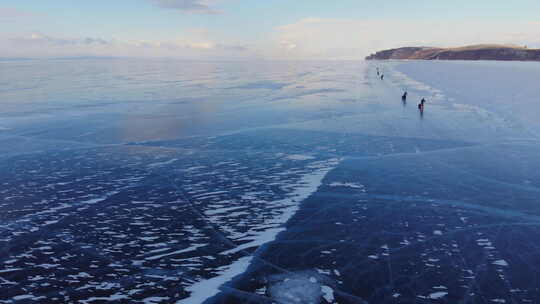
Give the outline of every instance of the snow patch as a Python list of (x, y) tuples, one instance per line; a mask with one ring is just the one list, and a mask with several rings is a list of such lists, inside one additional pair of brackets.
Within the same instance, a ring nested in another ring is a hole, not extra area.
[(357, 189), (363, 189), (366, 187), (363, 185), (358, 183), (354, 183), (346, 182), (345, 183), (341, 182), (333, 182), (328, 185), (331, 187), (347, 187)]
[(439, 291), (441, 292), (437, 292), (431, 293), (428, 297), (428, 298), (433, 299), (439, 299), (444, 297), (449, 293), (447, 292)]
[[(207, 244), (197, 244), (188, 248), (163, 254), (149, 257), (145, 258), (145, 260), (150, 261), (158, 260), (169, 256), (176, 255), (188, 252), (194, 251), (201, 247), (207, 246)], [(167, 250), (170, 248), (166, 248), (163, 250)]]
[(335, 298), (334, 297), (334, 292), (332, 288), (328, 286), (324, 285), (321, 288), (323, 295), (323, 299), (324, 297), (326, 301), (330, 303), (333, 303)]
[(315, 159), (315, 157), (307, 155), (296, 154), (292, 154), (285, 157), (287, 159), (292, 160), (296, 160), (301, 161)]
[(509, 266), (508, 262), (502, 259), (498, 260), (497, 260), (492, 263), (494, 265), (496, 265), (505, 267)]
[(247, 256), (242, 258), (230, 265), (216, 277), (196, 283), (186, 288), (187, 291), (191, 293), (190, 297), (176, 302), (178, 304), (198, 304), (202, 303), (207, 299), (212, 297), (218, 294), (221, 286), (232, 279), (236, 276), (244, 272), (247, 268), (252, 260), (252, 256)]
[(178, 159), (174, 158), (176, 159), (172, 159), (167, 161), (153, 163), (148, 165), (147, 167), (151, 168), (164, 166), (170, 164), (171, 164), (177, 161)]

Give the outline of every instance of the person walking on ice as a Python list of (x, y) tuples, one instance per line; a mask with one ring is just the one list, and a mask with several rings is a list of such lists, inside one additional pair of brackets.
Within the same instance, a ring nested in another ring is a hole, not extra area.
[(424, 109), (424, 105), (426, 101), (425, 98), (422, 98), (419, 104), (418, 103), (418, 108), (422, 113)]

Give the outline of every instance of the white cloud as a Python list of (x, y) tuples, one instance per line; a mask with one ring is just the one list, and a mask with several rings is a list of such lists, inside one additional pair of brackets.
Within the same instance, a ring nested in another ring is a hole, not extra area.
[(146, 56), (157, 57), (161, 56), (174, 57), (198, 58), (211, 57), (235, 58), (250, 55), (250, 47), (244, 44), (222, 43), (205, 38), (197, 38), (192, 36), (164, 41), (148, 40), (108, 40), (100, 38), (80, 37), (58, 37), (35, 32), (14, 37), (0, 37), (0, 57), (38, 57), (61, 56), (79, 56), (83, 55), (102, 56)]
[(21, 37), (16, 37), (11, 39), (12, 42), (16, 44), (21, 46), (38, 45), (62, 46), (77, 45), (109, 45), (115, 42), (99, 38), (92, 38), (88, 37), (84, 38), (60, 38), (48, 36), (40, 33), (31, 33), (30, 35)]
[(216, 48), (221, 49), (227, 51), (242, 52), (246, 52), (250, 51), (250, 47), (248, 45), (240, 44), (218, 44), (217, 43)]
[(211, 42), (193, 42), (186, 44), (187, 47), (197, 49), (214, 49), (215, 47), (215, 45)]
[(220, 12), (212, 7), (213, 2), (206, 0), (150, 0), (156, 5), (163, 8), (180, 10), (181, 11), (192, 13), (207, 14), (215, 14)]

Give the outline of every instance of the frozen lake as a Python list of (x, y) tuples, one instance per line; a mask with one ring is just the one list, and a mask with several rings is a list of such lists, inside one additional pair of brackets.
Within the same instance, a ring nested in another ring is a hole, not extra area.
[[(167, 60), (101, 59), (82, 58), (67, 60), (0, 61), (0, 303), (521, 303), (539, 303), (540, 221), (540, 164), (539, 125), (540, 63), (472, 62), (197, 62)], [(418, 111), (417, 104), (422, 97), (428, 99), (423, 114)], [(404, 89), (410, 93), (405, 103), (400, 99)], [(384, 80), (377, 78), (376, 67), (385, 75)]]

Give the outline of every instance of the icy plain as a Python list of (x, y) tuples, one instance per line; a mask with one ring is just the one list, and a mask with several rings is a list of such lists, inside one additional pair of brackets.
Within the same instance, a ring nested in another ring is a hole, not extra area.
[[(191, 62), (164, 60), (106, 59), (3, 61), (0, 103), (0, 303), (470, 303), (532, 303), (540, 301), (538, 262), (540, 258), (540, 176), (538, 107), (540, 64), (530, 63), (470, 62), (249, 62)], [(428, 101), (422, 114), (415, 105), (424, 96)], [(383, 81), (376, 77), (376, 66), (386, 75)], [(410, 93), (406, 103), (400, 99), (404, 89)]]

